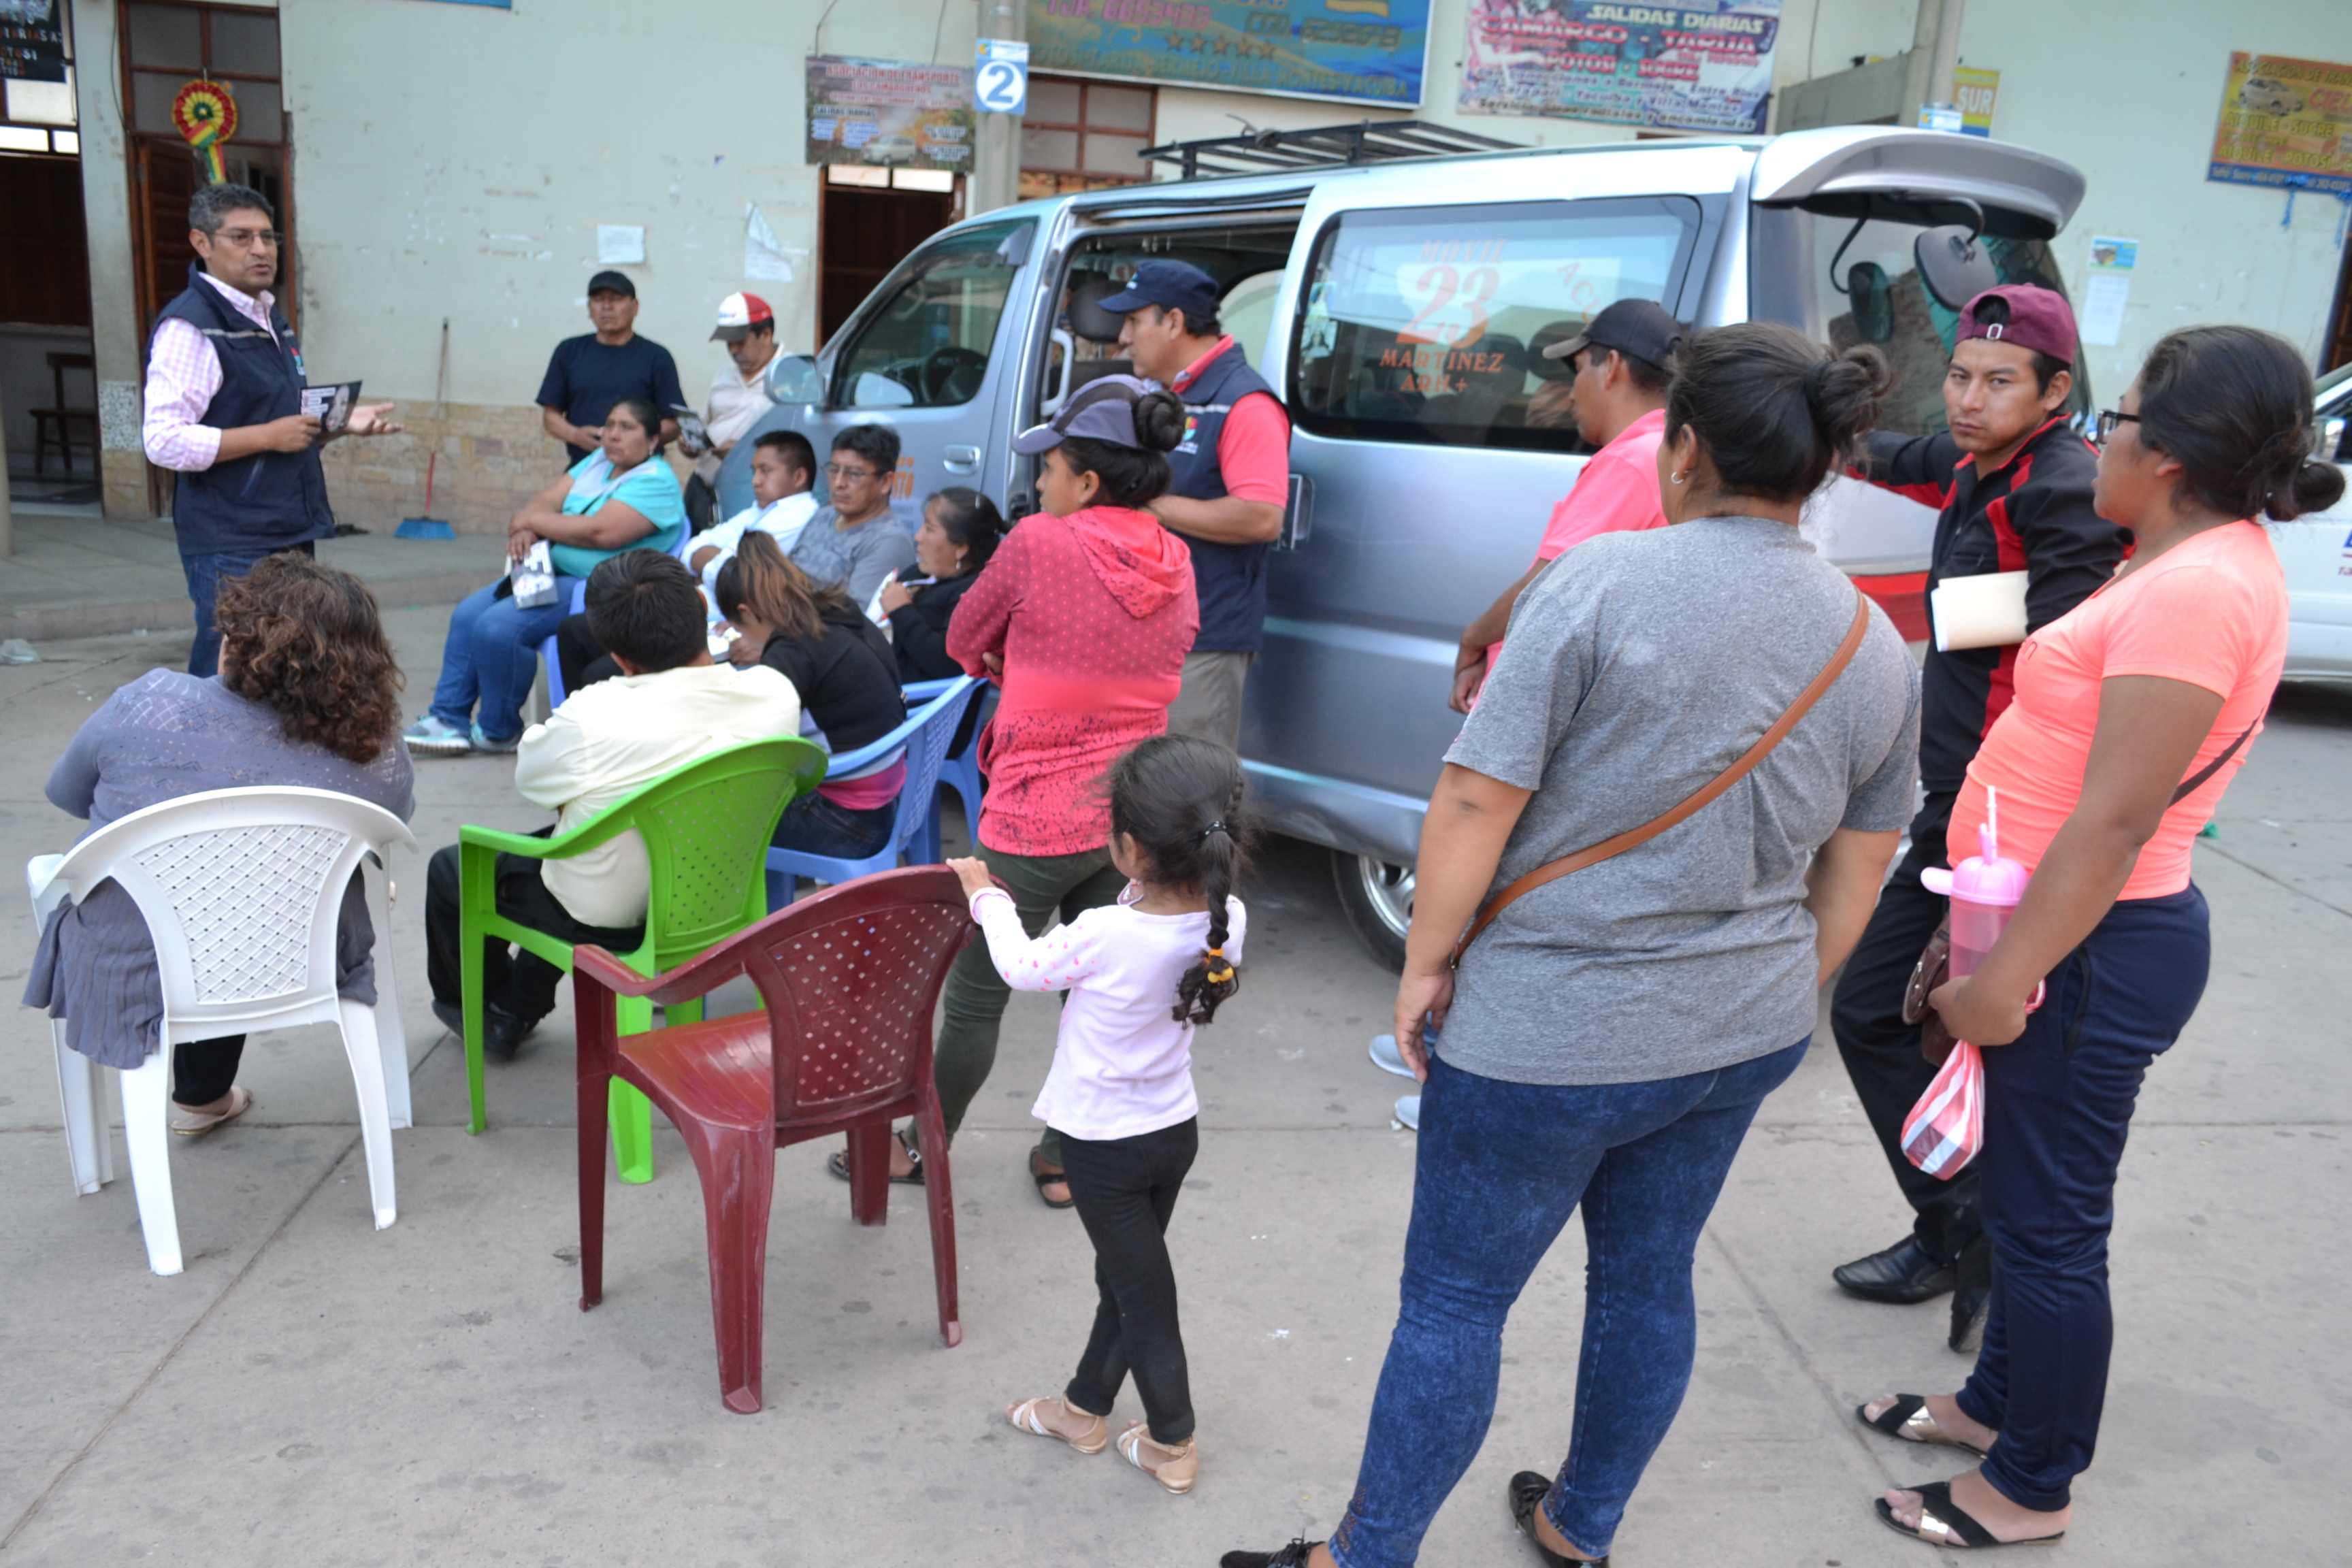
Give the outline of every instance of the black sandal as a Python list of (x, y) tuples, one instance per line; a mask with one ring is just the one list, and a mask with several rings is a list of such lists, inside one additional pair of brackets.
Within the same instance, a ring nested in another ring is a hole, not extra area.
[[(906, 1129), (897, 1129), (893, 1134), (911, 1163), (912, 1169), (907, 1174), (891, 1176), (890, 1181), (897, 1184), (924, 1185), (922, 1157), (919, 1148), (909, 1137)], [(834, 1176), (845, 1181), (851, 1180), (845, 1150), (837, 1150), (829, 1156), (826, 1167)]]
[(1921, 1523), (1916, 1528), (1903, 1524), (1895, 1518), (1893, 1508), (1883, 1496), (1874, 1500), (1875, 1510), (1884, 1523), (1899, 1533), (1947, 1549), (1960, 1547), (1975, 1549), (2007, 1545), (2048, 1544), (2063, 1541), (2065, 1531), (2011, 1542), (2000, 1541), (1979, 1521), (1951, 1502), (1949, 1482), (1933, 1482), (1903, 1489), (1916, 1493), (1922, 1500)]
[(1306, 1568), (1312, 1547), (1324, 1542), (1308, 1542), (1301, 1536), (1272, 1552), (1235, 1551), (1226, 1552), (1220, 1558), (1220, 1568)]
[(1059, 1210), (1075, 1206), (1074, 1194), (1057, 1201), (1048, 1196), (1045, 1190), (1048, 1184), (1058, 1183), (1066, 1186), (1068, 1180), (1066, 1171), (1047, 1171), (1043, 1168), (1042, 1144), (1032, 1147), (1028, 1161), (1029, 1171), (1042, 1201), (1050, 1208)]
[(1515, 1473), (1507, 1485), (1507, 1499), (1511, 1515), (1520, 1532), (1525, 1535), (1548, 1568), (1607, 1568), (1609, 1558), (1581, 1559), (1566, 1556), (1549, 1549), (1536, 1531), (1535, 1517), (1553, 1487), (1553, 1479), (1532, 1470)]
[(1864, 1425), (1900, 1441), (1923, 1445), (1952, 1447), (1980, 1458), (1986, 1458), (1982, 1450), (1943, 1434), (1927, 1412), (1925, 1397), (1916, 1394), (1900, 1393), (1890, 1406), (1875, 1418), (1867, 1415), (1867, 1404), (1855, 1406), (1855, 1416)]

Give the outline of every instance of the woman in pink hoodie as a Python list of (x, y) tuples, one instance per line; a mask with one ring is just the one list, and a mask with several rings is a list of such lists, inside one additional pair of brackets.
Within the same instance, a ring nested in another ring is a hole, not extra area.
[[(1002, 679), (1002, 701), (979, 743), (989, 786), (976, 834), (991, 871), (1009, 889), (1024, 927), (1034, 938), (1057, 911), (1064, 920), (1116, 901), (1127, 880), (1109, 862), (1108, 802), (1098, 784), (1114, 761), (1140, 742), (1160, 734), (1200, 619), (1188, 547), (1144, 509), (1170, 482), (1166, 454), (1181, 439), (1186, 416), (1180, 400), (1129, 376), (1106, 376), (1086, 384), (1048, 423), (1015, 437), (1016, 451), (1045, 454), (1037, 489), (1045, 510), (1016, 524), (961, 601), (948, 630), (947, 652), (971, 672)], [(947, 1128), (951, 1134), (991, 1070), (1009, 991), (980, 942), (960, 955), (945, 988), (935, 1068)], [(1070, 1205), (1056, 1138), (1049, 1130), (1028, 1161), (1041, 1194), (1052, 1207)], [(919, 1152), (908, 1148), (907, 1164), (898, 1180), (920, 1180)]]

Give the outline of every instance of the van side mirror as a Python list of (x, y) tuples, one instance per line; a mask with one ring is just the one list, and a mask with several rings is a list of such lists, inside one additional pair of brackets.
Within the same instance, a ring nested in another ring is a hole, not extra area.
[(780, 354), (772, 361), (764, 376), (768, 395), (774, 403), (785, 405), (803, 405), (820, 403), (823, 397), (823, 379), (814, 356), (806, 354)]

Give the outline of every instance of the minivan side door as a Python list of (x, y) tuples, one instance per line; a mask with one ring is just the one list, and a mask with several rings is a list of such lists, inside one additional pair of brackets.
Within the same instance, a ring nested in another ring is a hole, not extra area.
[(1265, 650), (1249, 680), (1242, 745), (1257, 807), (1279, 831), (1403, 866), (1414, 859), (1424, 805), (1461, 720), (1446, 706), (1460, 630), (1526, 571), (1552, 510), (1570, 491), (1584, 462), (1560, 363), (1539, 353), (1617, 299), (1640, 295), (1689, 319), (1744, 158), (1732, 148), (1705, 153), (1489, 161), (1326, 180), (1309, 202), (1276, 313), (1267, 368), (1291, 415), (1297, 545), (1272, 555)]
[[(778, 406), (754, 426), (753, 435), (773, 428), (795, 428), (809, 437), (821, 470), (835, 432), (861, 422), (890, 425), (902, 442), (893, 506), (912, 526), (920, 498), (948, 485), (983, 487), (983, 477), (1003, 473), (1010, 437), (997, 411), (1007, 389), (1013, 385), (1024, 323), (1019, 307), (1034, 268), (1036, 219), (1026, 216), (1010, 220), (971, 223), (942, 232), (901, 262), (817, 358), (824, 393), (823, 403)], [(752, 441), (748, 437), (730, 453), (719, 479), (722, 517), (751, 504), (749, 465)], [(821, 500), (825, 490), (822, 470), (814, 479)]]

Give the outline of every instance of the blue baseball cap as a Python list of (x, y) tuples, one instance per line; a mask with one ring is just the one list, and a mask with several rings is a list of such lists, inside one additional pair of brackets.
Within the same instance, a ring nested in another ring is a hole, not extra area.
[(1142, 449), (1133, 423), (1136, 402), (1155, 389), (1148, 383), (1129, 375), (1112, 374), (1091, 380), (1071, 395), (1049, 422), (1024, 430), (1013, 439), (1013, 451), (1029, 456), (1053, 448), (1070, 437), (1101, 440), (1129, 448)]
[(1181, 261), (1160, 259), (1141, 262), (1122, 291), (1098, 301), (1100, 310), (1120, 315), (1149, 305), (1182, 310), (1188, 329), (1194, 321), (1215, 319), (1219, 299), (1216, 281), (1202, 269)]

